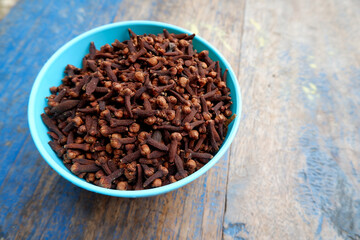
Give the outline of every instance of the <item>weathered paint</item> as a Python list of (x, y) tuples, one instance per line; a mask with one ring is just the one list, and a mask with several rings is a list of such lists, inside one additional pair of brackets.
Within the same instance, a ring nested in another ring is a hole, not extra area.
[[(82, 239), (158, 239), (162, 236), (167, 239), (197, 239), (202, 238), (215, 239), (221, 236), (225, 204), (226, 184), (228, 164), (228, 156), (226, 156), (203, 177), (181, 189), (164, 195), (145, 199), (121, 199), (98, 195), (81, 189), (64, 180), (48, 167), (37, 152), (29, 134), (26, 121), (27, 103), (32, 84), (42, 65), (59, 47), (77, 35), (94, 27), (112, 22), (131, 19), (139, 14), (139, 8), (144, 11), (143, 17), (168, 22), (181, 26), (182, 17), (174, 15), (171, 19), (173, 8), (163, 8), (167, 4), (176, 4), (159, 1), (145, 2), (123, 1), (107, 1), (100, 4), (96, 1), (20, 1), (4, 20), (0, 21), (0, 49), (2, 53), (0, 57), (0, 135), (0, 159), (0, 238), (9, 239)], [(209, 33), (203, 36), (209, 38)]]
[[(0, 215), (0, 239), (67, 239), (270, 239), (358, 239), (360, 230), (360, 176), (359, 152), (360, 140), (360, 110), (359, 19), (356, 14), (360, 3), (354, 0), (334, 1), (330, 4), (320, 1), (204, 1), (135, 1), (131, 0), (98, 2), (92, 1), (20, 1), (7, 17), (0, 22), (0, 77)], [(84, 191), (61, 178), (47, 166), (35, 149), (27, 129), (26, 116), (28, 95), (35, 77), (43, 64), (56, 49), (75, 36), (94, 27), (111, 22), (134, 19), (147, 19), (167, 22), (196, 31), (221, 51), (232, 65), (240, 82), (244, 102), (241, 129), (228, 155), (204, 176), (183, 188), (165, 195), (144, 199), (117, 199)]]

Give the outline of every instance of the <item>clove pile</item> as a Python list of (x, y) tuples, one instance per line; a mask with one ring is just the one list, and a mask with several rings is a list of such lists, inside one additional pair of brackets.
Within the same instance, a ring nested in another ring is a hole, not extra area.
[(123, 190), (139, 190), (163, 186), (177, 181), (197, 171), (215, 155), (225, 138), (228, 124), (235, 116), (230, 109), (232, 103), (229, 89), (226, 85), (227, 69), (223, 74), (218, 61), (213, 61), (206, 50), (199, 52), (193, 49), (192, 41), (195, 35), (169, 33), (165, 28), (162, 34), (150, 34), (138, 35), (129, 29), (130, 39), (123, 42), (116, 40), (111, 45), (107, 44), (97, 50), (93, 42), (90, 43), (89, 52), (83, 59), (81, 69), (69, 64), (65, 69), (65, 75), (60, 86), (50, 88), (51, 95), (47, 98), (48, 104), (41, 116), (44, 123), (48, 128), (51, 139), (49, 145), (72, 173), (89, 182), (102, 187)]

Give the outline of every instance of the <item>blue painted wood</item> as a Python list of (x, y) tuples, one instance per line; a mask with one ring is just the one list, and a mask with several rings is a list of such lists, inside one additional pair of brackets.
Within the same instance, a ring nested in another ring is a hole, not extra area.
[[(81, 190), (57, 176), (45, 163), (37, 152), (29, 134), (27, 123), (27, 103), (32, 84), (41, 67), (50, 56), (62, 45), (77, 35), (99, 25), (105, 24), (113, 21), (118, 9), (113, 7), (122, 1), (110, 1), (99, 4), (95, 1), (21, 1), (0, 23), (0, 80), (0, 150), (1, 154), (0, 159), (0, 238), (3, 236), (10, 239), (16, 236), (28, 237), (35, 236), (40, 236), (44, 233), (43, 237), (50, 239), (58, 238), (59, 233), (62, 238), (67, 238), (69, 233), (67, 230), (73, 210), (73, 203), (76, 202)], [(51, 182), (54, 189), (48, 189), (47, 182), (41, 180), (43, 176), (56, 182)], [(25, 230), (26, 222), (31, 222), (34, 226)], [(53, 224), (57, 224), (56, 231), (50, 231)], [(43, 189), (56, 192), (61, 194), (51, 194)], [(45, 215), (55, 215), (50, 221)], [(76, 232), (81, 233), (81, 227)]]
[[(156, 239), (164, 238), (179, 239), (198, 239), (207, 235), (212, 239), (221, 237), (224, 213), (228, 163), (228, 154), (212, 169), (204, 176), (183, 188), (165, 195), (144, 199), (120, 199), (99, 195), (80, 189), (58, 176), (43, 160), (35, 148), (28, 130), (27, 121), (27, 103), (32, 84), (41, 67), (58, 48), (77, 35), (95, 27), (117, 20), (126, 20), (134, 18), (143, 3), (112, 1), (70, 1), (41, 0), (37, 1), (20, 1), (0, 23), (0, 117), (0, 200), (0, 238), (11, 239)], [(162, 6), (168, 3), (160, 1), (153, 1), (145, 8), (147, 19), (168, 21), (171, 16), (176, 16), (176, 21), (181, 22), (183, 19)]]

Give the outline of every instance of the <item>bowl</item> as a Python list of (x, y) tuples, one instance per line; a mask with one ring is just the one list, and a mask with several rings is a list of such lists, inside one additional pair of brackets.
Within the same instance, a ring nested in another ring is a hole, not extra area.
[(228, 69), (227, 84), (231, 91), (231, 95), (233, 103), (231, 109), (237, 116), (228, 127), (227, 135), (222, 145), (217, 153), (209, 162), (196, 172), (183, 179), (165, 186), (151, 189), (143, 190), (126, 191), (103, 188), (89, 183), (73, 174), (68, 170), (47, 143), (51, 140), (47, 133), (48, 129), (43, 123), (40, 115), (44, 112), (44, 108), (46, 105), (46, 97), (50, 94), (49, 89), (52, 86), (59, 86), (64, 75), (64, 69), (67, 64), (71, 64), (78, 67), (81, 67), (83, 56), (87, 54), (89, 44), (92, 40), (98, 48), (106, 44), (111, 44), (116, 39), (123, 41), (129, 38), (127, 29), (130, 28), (137, 34), (151, 33), (154, 34), (162, 33), (163, 29), (167, 29), (171, 33), (177, 34), (182, 33), (192, 34), (191, 32), (176, 26), (160, 22), (146, 21), (125, 21), (106, 25), (93, 29), (78, 36), (67, 43), (54, 53), (51, 57), (45, 64), (39, 73), (33, 85), (30, 96), (28, 108), (28, 118), (30, 131), (34, 142), (38, 150), (47, 163), (59, 174), (72, 183), (84, 189), (97, 193), (111, 196), (131, 198), (148, 197), (165, 193), (179, 188), (193, 181), (198, 178), (216, 164), (228, 149), (235, 136), (239, 126), (241, 113), (241, 95), (239, 86), (235, 75), (230, 65), (220, 53), (210, 44), (197, 35), (193, 40), (194, 48), (199, 52), (205, 49), (209, 51), (209, 55), (214, 61), (219, 61), (222, 69)]

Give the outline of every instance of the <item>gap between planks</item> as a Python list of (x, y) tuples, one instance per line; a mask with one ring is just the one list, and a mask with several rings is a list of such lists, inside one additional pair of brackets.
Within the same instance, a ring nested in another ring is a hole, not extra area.
[[(224, 202), (225, 200), (224, 207), (224, 211), (222, 221), (222, 239), (224, 239), (224, 223), (227, 210), (228, 187), (228, 185), (230, 172), (229, 171), (231, 164), (232, 154), (233, 142), (230, 146), (229, 150), (227, 172), (226, 182), (225, 186), (226, 188)], [(242, 45), (244, 33), (246, 14), (246, 6), (247, 0), (244, 0), (243, 6), (242, 9), (243, 9), (242, 26), (240, 35), (239, 48), (240, 50), (242, 49)], [(235, 70), (234, 69), (237, 79), (238, 83), (240, 84), (239, 77), (240, 79), (241, 60), (242, 56), (242, 52), (240, 51), (239, 54), (239, 62)], [(237, 134), (235, 135), (239, 134), (240, 128), (239, 127)], [(243, 113), (241, 112), (240, 116), (237, 117), (241, 117)], [(240, 85), (240, 91), (242, 89)], [(242, 94), (241, 97), (242, 99)], [(241, 120), (240, 123), (241, 125)]]

